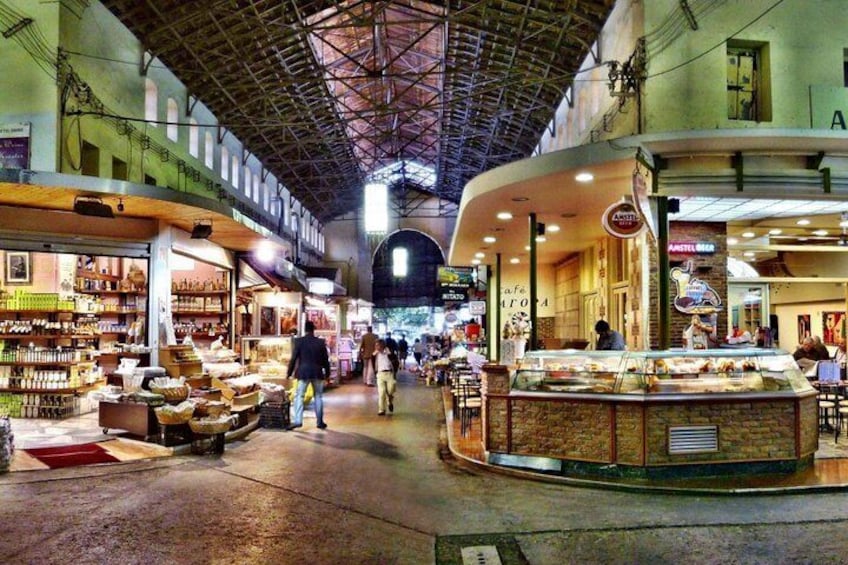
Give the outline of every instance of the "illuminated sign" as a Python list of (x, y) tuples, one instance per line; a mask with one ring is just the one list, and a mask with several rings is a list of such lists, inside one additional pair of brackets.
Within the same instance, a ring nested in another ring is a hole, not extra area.
[(716, 244), (712, 242), (692, 241), (673, 241), (668, 243), (668, 252), (676, 254), (712, 254), (716, 253)]
[(603, 214), (602, 219), (602, 224), (605, 230), (611, 235), (618, 238), (631, 238), (635, 237), (641, 233), (645, 226), (641, 216), (633, 204), (627, 201), (620, 201), (609, 206)]

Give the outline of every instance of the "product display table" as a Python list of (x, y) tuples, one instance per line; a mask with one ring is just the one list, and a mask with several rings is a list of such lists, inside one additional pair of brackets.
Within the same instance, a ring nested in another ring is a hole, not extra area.
[(109, 429), (119, 429), (124, 430), (133, 435), (147, 439), (156, 437), (159, 433), (159, 426), (153, 408), (144, 403), (134, 402), (99, 401), (99, 409), (98, 424), (106, 434)]

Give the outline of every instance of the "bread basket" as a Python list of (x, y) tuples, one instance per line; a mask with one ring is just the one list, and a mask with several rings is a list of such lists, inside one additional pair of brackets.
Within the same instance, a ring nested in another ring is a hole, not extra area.
[(184, 424), (190, 421), (194, 413), (194, 404), (190, 402), (181, 402), (180, 404), (174, 405), (165, 405), (154, 409), (157, 420), (161, 425), (173, 425)]
[(188, 422), (191, 429), (194, 433), (201, 434), (205, 434), (209, 435), (214, 434), (224, 433), (230, 430), (233, 424), (233, 419), (229, 416), (212, 419), (207, 418), (201, 419), (192, 419)]
[(180, 402), (185, 400), (188, 398), (190, 390), (187, 384), (183, 384), (163, 386), (157, 385), (151, 382), (149, 386), (151, 391), (155, 393), (160, 394), (165, 398), (166, 402)]

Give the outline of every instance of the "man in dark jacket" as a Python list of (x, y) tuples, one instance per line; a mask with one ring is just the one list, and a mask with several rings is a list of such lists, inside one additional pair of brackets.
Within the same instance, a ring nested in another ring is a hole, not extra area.
[(304, 393), (308, 384), (312, 384), (317, 425), (319, 429), (328, 428), (323, 418), (323, 392), (324, 380), (330, 376), (330, 370), (329, 357), (325, 340), (314, 336), (315, 327), (313, 322), (307, 320), (304, 325), (305, 336), (294, 340), (293, 352), (288, 367), (288, 375), (293, 376), (298, 380), (294, 406), (294, 417), (287, 429), (290, 430), (302, 427)]

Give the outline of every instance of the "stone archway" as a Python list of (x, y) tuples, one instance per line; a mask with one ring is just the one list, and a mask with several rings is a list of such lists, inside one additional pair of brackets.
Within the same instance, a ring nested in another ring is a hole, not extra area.
[[(437, 243), (428, 235), (419, 231), (406, 229), (397, 231), (389, 235), (379, 244), (374, 253), (372, 264), (372, 298), (377, 308), (389, 308), (419, 306), (435, 306), (439, 304), (436, 284), (438, 267), (445, 264), (444, 253)], [(392, 275), (392, 254), (395, 247), (406, 247), (408, 254), (408, 275), (400, 279)]]

